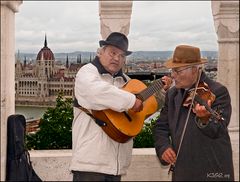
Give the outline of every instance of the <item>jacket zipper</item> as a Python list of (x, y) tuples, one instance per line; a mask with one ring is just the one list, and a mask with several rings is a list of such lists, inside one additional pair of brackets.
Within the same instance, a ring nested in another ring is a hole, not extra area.
[(118, 143), (117, 157), (117, 171), (116, 175), (118, 175), (119, 171), (119, 153), (120, 143)]
[[(117, 148), (117, 168), (116, 175), (119, 175), (119, 153), (120, 147), (120, 143), (118, 143)], [(115, 85), (115, 80), (116, 80), (113, 76), (112, 80), (112, 84)]]

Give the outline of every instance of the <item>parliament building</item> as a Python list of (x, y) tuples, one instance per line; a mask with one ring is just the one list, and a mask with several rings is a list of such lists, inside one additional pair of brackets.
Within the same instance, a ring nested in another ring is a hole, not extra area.
[(47, 45), (47, 39), (45, 35), (44, 47), (38, 52), (36, 58), (35, 63), (27, 63), (25, 57), (24, 63), (21, 63), (19, 53), (16, 57), (15, 72), (15, 99), (16, 105), (37, 106), (54, 106), (55, 104), (58, 93), (63, 93), (64, 97), (72, 97), (74, 93), (74, 87), (75, 75), (82, 65), (81, 60), (77, 59), (77, 63), (73, 63), (69, 64), (68, 55), (66, 58), (66, 64), (62, 65), (56, 64), (55, 58), (53, 53)]

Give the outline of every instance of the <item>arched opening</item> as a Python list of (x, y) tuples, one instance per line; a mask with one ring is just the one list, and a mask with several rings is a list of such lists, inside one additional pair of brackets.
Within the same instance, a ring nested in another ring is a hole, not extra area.
[[(1, 142), (2, 146), (6, 145), (6, 120), (9, 115), (14, 113), (14, 81), (13, 72), (14, 68), (13, 64), (14, 56), (14, 37), (15, 39), (14, 32), (14, 14), (17, 10), (17, 7), (22, 3), (21, 1), (17, 2), (17, 1), (13, 2), (1, 1), (1, 32), (4, 32), (1, 35), (1, 44), (3, 49), (1, 49), (1, 75), (4, 75), (1, 78)], [(4, 175), (5, 173), (5, 165), (3, 161), (1, 164), (1, 180), (4, 181), (5, 179)], [(4, 162), (5, 159), (4, 157), (7, 152), (5, 151), (6, 147), (1, 147), (1, 158)], [(239, 61), (239, 56), (238, 49), (235, 48), (233, 52), (237, 52), (237, 59), (232, 61)], [(98, 40), (97, 35), (92, 43), (97, 44), (96, 40)], [(234, 111), (237, 112), (239, 107), (237, 102), (237, 104)], [(238, 68), (237, 76), (237, 80), (239, 81), (239, 70)], [(231, 41), (227, 40), (221, 40), (226, 42), (231, 44)], [(226, 5), (226, 9), (230, 7), (229, 5)], [(233, 98), (239, 102), (238, 96), (237, 99)], [(154, 34), (154, 30), (150, 32)], [(235, 44), (239, 45), (239, 41)], [(237, 84), (233, 83), (233, 84), (238, 85), (238, 82), (236, 82)], [(216, 17), (217, 21), (219, 17)], [(237, 31), (239, 32), (239, 26)], [(144, 37), (142, 35), (142, 40)], [(141, 39), (138, 41), (141, 42)], [(4, 94), (7, 93), (8, 95)], [(233, 2), (228, 2), (231, 3)], [(239, 3), (238, 6), (239, 8)], [(238, 86), (237, 88), (238, 91)]]

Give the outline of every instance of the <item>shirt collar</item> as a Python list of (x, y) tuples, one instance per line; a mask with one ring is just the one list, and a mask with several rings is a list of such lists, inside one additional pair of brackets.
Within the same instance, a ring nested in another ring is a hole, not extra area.
[[(108, 72), (103, 66), (100, 62), (99, 58), (96, 56), (92, 62), (91, 62), (97, 69), (100, 74), (110, 74), (110, 75), (112, 74)], [(127, 80), (124, 75), (122, 71), (122, 69), (120, 69), (119, 72), (118, 72), (112, 76), (115, 78), (116, 77), (121, 77), (125, 80), (123, 81), (127, 81)]]

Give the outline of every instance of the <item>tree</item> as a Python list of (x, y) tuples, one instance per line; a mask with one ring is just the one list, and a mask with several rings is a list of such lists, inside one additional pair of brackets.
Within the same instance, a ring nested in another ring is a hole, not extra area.
[(72, 99), (66, 98), (64, 100), (62, 92), (57, 96), (56, 102), (56, 106), (53, 108), (48, 108), (41, 119), (40, 120), (39, 128), (40, 128), (36, 133), (32, 134), (28, 134), (26, 137), (26, 142), (28, 149), (71, 149), (72, 147), (72, 126), (73, 114)]

